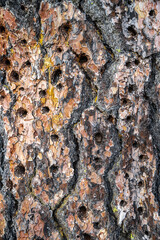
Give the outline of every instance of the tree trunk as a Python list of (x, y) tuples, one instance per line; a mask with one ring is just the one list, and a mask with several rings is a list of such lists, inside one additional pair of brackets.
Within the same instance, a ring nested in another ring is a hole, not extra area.
[(160, 218), (159, 214), (160, 194), (160, 165), (159, 161), (160, 153), (160, 119), (159, 114), (160, 80), (160, 2), (152, 0), (74, 0), (70, 1), (52, 0), (0, 0), (0, 102), (1, 106), (0, 135), (0, 239), (9, 240), (21, 239), (50, 240), (130, 240), (160, 239)]

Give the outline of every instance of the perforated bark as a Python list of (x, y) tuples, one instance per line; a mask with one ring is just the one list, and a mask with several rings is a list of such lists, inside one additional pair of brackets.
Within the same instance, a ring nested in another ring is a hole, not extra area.
[(0, 0), (0, 149), (0, 239), (9, 240), (33, 239), (38, 240), (130, 240), (155, 240), (160, 239), (160, 196), (159, 192), (160, 176), (159, 168), (160, 146), (159, 93), (160, 85), (160, 2), (151, 0), (142, 1), (134, 0), (74, 0), (70, 1), (50, 0)]

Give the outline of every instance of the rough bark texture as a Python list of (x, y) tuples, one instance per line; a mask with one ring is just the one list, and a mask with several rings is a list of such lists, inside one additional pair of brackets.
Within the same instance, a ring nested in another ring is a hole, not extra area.
[(127, 239), (141, 240), (160, 239), (160, 143), (160, 119), (159, 110), (160, 88), (160, 1), (148, 0), (80, 0), (65, 1), (57, 0), (0, 0), (0, 151), (0, 239), (9, 240), (24, 239), (49, 240), (123, 240)]

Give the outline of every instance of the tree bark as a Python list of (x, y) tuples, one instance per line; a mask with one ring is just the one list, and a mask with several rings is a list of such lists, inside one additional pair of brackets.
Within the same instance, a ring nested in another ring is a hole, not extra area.
[(21, 239), (54, 240), (134, 240), (155, 240), (160, 239), (160, 212), (159, 208), (160, 200), (160, 165), (159, 161), (160, 153), (160, 119), (159, 115), (160, 81), (160, 2), (152, 0), (74, 0), (70, 1), (52, 0), (0, 0), (0, 132), (0, 239), (9, 240)]

